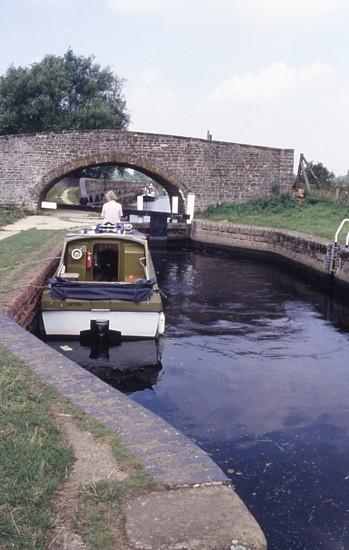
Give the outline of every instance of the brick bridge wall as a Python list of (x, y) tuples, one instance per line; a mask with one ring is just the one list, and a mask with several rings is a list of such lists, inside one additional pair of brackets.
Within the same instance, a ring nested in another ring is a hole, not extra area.
[(283, 192), (290, 191), (293, 178), (293, 150), (263, 147), (174, 136), (110, 130), (68, 131), (52, 133), (0, 136), (0, 205), (12, 205), (35, 210), (45, 197), (48, 190), (61, 178), (79, 168), (101, 164), (113, 164), (136, 169), (152, 177), (164, 187), (170, 196), (179, 195), (182, 209), (188, 192), (196, 193), (196, 210), (202, 210), (219, 202), (242, 202), (254, 197), (270, 194), (275, 185)]

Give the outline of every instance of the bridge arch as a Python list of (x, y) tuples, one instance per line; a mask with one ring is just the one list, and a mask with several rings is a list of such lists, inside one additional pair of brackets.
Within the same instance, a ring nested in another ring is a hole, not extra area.
[(142, 158), (131, 159), (132, 161), (127, 160), (127, 154), (122, 152), (116, 153), (111, 153), (77, 158), (72, 161), (66, 162), (43, 175), (33, 190), (33, 197), (39, 209), (41, 203), (45, 198), (49, 190), (62, 178), (79, 169), (101, 165), (116, 166), (126, 168), (130, 168), (143, 173), (151, 178), (162, 186), (168, 194), (170, 198), (174, 196), (179, 196), (179, 210), (184, 212), (187, 191), (183, 182), (178, 182), (178, 178), (168, 170)]

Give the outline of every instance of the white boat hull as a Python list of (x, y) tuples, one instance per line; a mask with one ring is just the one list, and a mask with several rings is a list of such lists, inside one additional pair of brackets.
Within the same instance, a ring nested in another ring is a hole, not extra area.
[(64, 336), (79, 336), (81, 331), (90, 329), (91, 320), (109, 320), (109, 330), (120, 331), (122, 337), (149, 338), (153, 338), (164, 332), (164, 316), (163, 312), (137, 312), (96, 310), (84, 311), (43, 310), (42, 315), (45, 331), (47, 336), (61, 335)]

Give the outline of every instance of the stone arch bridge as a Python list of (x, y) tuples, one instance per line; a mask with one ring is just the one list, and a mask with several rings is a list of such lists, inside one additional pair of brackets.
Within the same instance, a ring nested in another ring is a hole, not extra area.
[(63, 177), (80, 168), (98, 165), (114, 165), (132, 168), (147, 174), (164, 187), (170, 196), (180, 196), (180, 210), (184, 209), (187, 193), (196, 194), (196, 211), (221, 202), (242, 202), (255, 197), (269, 194), (276, 189), (285, 192), (290, 190), (293, 180), (293, 150), (265, 147), (176, 136), (113, 130), (94, 130), (90, 131), (70, 131), (0, 136), (0, 205), (11, 205), (35, 211), (52, 186)]

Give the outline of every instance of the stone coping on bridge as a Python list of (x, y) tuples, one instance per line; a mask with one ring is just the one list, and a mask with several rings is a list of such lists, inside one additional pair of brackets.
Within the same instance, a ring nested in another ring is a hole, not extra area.
[(245, 254), (250, 253), (257, 254), (265, 258), (272, 258), (294, 266), (301, 273), (314, 276), (327, 287), (333, 288), (344, 293), (349, 297), (349, 252), (342, 249), (340, 267), (336, 273), (329, 274), (323, 260), (326, 256), (328, 245), (332, 243), (328, 240), (317, 237), (308, 236), (300, 232), (264, 227), (224, 222), (218, 222), (201, 219), (193, 220), (191, 231), (191, 239), (193, 243), (239, 251)]
[[(169, 138), (174, 139), (216, 144), (230, 144), (242, 147), (265, 150), (269, 150), (291, 152), (293, 153), (294, 149), (292, 148), (288, 148), (258, 145), (220, 140), (203, 138), (192, 136), (188, 136), (173, 134), (166, 134), (150, 132), (144, 132), (128, 130), (102, 129), (94, 129), (93, 132), (97, 134), (100, 133), (108, 133), (113, 134), (117, 132), (121, 134), (131, 134), (135, 136), (152, 136), (158, 138)], [(1, 135), (0, 140), (6, 140), (6, 141), (20, 137), (47, 136), (61, 134), (66, 135), (79, 133), (82, 134), (86, 134), (91, 133), (91, 129), (85, 129), (81, 130), (65, 130), (57, 131), (35, 132), (31, 132)]]

